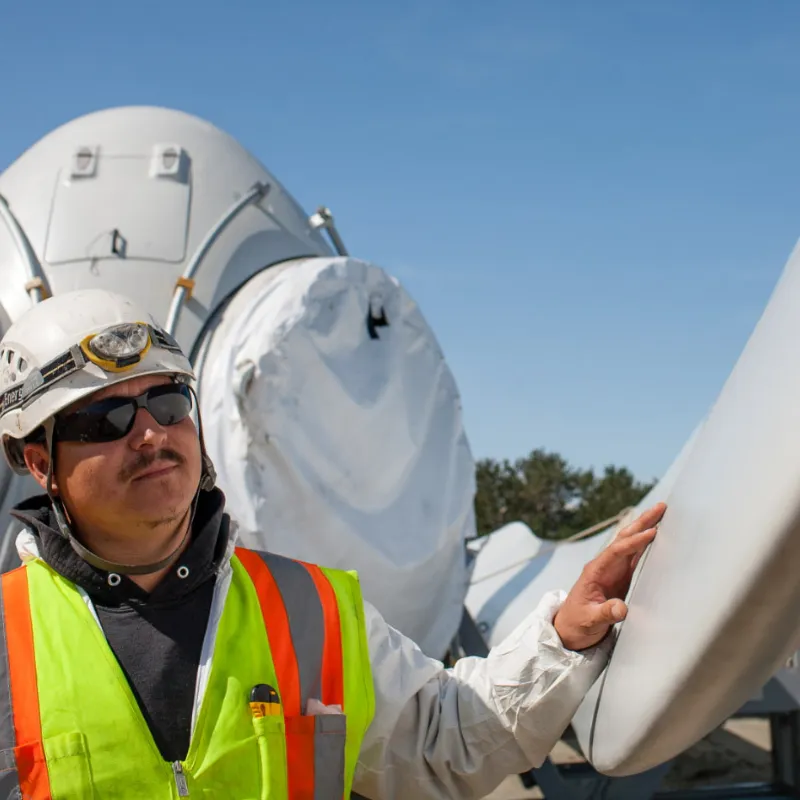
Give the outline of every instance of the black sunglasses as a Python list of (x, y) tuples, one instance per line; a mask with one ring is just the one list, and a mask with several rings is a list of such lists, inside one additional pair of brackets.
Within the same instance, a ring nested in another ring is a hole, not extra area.
[(153, 386), (138, 397), (111, 397), (100, 400), (64, 417), (57, 417), (54, 430), (54, 439), (64, 442), (99, 443), (115, 441), (124, 437), (132, 430), (139, 408), (147, 409), (159, 425), (166, 426), (176, 424), (190, 415), (193, 404), (191, 391), (186, 385), (173, 383)]

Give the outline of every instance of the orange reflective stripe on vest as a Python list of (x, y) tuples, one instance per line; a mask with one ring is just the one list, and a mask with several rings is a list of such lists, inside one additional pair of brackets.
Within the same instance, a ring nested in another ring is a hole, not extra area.
[(238, 549), (235, 553), (250, 576), (258, 594), (279, 685), (284, 695), (281, 699), (285, 715), (288, 787), (290, 800), (340, 800), (344, 791), (345, 754), (343, 748), (324, 748), (325, 737), (316, 737), (321, 744), (315, 746), (315, 732), (340, 732), (345, 719), (338, 716), (306, 716), (308, 699), (315, 698), (327, 705), (343, 705), (343, 664), (339, 612), (333, 589), (320, 568), (270, 554)]
[(2, 707), (0, 721), (0, 747), (7, 758), (0, 783), (3, 789), (16, 786), (25, 800), (47, 800), (50, 796), (49, 782), (44, 754), (41, 743), (42, 738), (34, 655), (33, 629), (31, 620), (27, 574), (24, 566), (2, 575), (2, 617), (5, 646), (0, 660), (0, 670), (6, 670), (6, 675), (1, 677), (4, 696), (0, 697)]
[(236, 555), (247, 571), (255, 587), (264, 619), (273, 660), (282, 696), (281, 701), (286, 715), (300, 713), (300, 693), (299, 670), (289, 625), (288, 616), (284, 602), (275, 580), (259, 555), (253, 551), (237, 548)]
[(325, 629), (322, 668), (322, 702), (328, 705), (340, 705), (344, 711), (343, 660), (340, 619), (338, 605), (334, 591), (328, 579), (318, 566), (304, 563), (314, 582), (323, 608)]

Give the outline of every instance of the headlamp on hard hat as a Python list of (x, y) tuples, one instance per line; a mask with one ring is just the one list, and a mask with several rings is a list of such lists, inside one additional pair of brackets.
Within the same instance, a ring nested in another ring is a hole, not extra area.
[[(39, 368), (31, 369), (21, 382), (8, 387), (0, 397), (0, 417), (9, 412), (29, 405), (34, 399), (50, 389), (53, 385), (85, 367), (90, 362), (107, 372), (121, 373), (136, 367), (152, 347), (170, 352), (183, 357), (181, 349), (174, 337), (154, 325), (137, 322), (116, 324), (86, 336), (80, 343), (72, 346)], [(179, 374), (189, 369), (188, 361), (186, 367), (180, 366), (174, 371)], [(159, 372), (167, 372), (162, 368)]]
[(126, 370), (138, 364), (150, 348), (152, 341), (150, 326), (144, 323), (123, 323), (87, 337), (81, 343), (81, 349), (86, 358), (106, 371), (116, 372)]

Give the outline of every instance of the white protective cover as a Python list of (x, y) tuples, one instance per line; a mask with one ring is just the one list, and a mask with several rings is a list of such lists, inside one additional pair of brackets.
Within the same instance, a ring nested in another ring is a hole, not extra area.
[[(394, 279), (376, 266), (351, 258), (313, 258), (283, 263), (256, 276), (234, 296), (207, 337), (198, 367), (200, 400), (208, 448), (245, 544), (328, 566), (358, 570), (365, 595), (394, 627), (416, 640), (425, 653), (441, 658), (457, 629), (468, 582), (464, 539), (473, 535), (474, 464), (463, 428), (457, 387), (434, 336), (415, 303)], [(383, 307), (389, 325), (375, 328), (378, 338), (370, 338), (366, 322), (370, 307), (378, 318)]]

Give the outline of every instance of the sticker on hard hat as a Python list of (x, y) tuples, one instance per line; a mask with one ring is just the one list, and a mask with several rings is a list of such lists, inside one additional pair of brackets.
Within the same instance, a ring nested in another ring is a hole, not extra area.
[(5, 392), (0, 399), (0, 414), (4, 413), (9, 408), (19, 404), (21, 402), (23, 395), (23, 385), (21, 384)]

